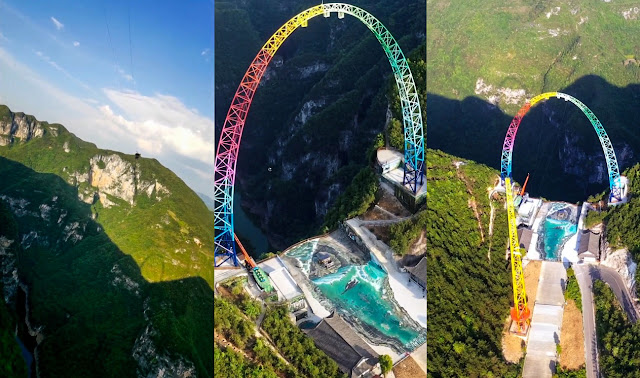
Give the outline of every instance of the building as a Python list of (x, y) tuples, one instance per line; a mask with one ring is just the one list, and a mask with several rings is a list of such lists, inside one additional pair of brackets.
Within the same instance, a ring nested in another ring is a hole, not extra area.
[(533, 232), (531, 229), (522, 227), (518, 229), (518, 238), (520, 245), (520, 247), (526, 249), (524, 250), (528, 251), (531, 243), (532, 235), (533, 237)]
[(538, 212), (543, 204), (542, 200), (538, 198), (529, 198), (527, 193), (522, 201), (518, 208), (517, 212), (518, 220), (518, 224), (523, 224), (531, 228), (535, 220)]
[(331, 315), (325, 318), (313, 328), (304, 331), (313, 339), (317, 347), (322, 350), (337, 363), (341, 371), (352, 378), (365, 377), (371, 377), (374, 375), (372, 371), (378, 364), (378, 355), (334, 310)]
[(320, 252), (316, 254), (317, 261), (321, 264), (327, 269), (331, 269), (335, 266), (334, 262), (332, 259), (330, 254), (326, 252)]
[(597, 261), (600, 257), (601, 248), (602, 244), (602, 240), (601, 233), (594, 233), (589, 230), (585, 230), (581, 232), (578, 248), (578, 258), (585, 262), (593, 262)]
[(300, 310), (306, 307), (305, 296), (279, 257), (275, 257), (261, 262), (258, 264), (268, 275), (278, 295), (278, 300), (283, 301), (285, 300), (289, 302), (289, 309), (293, 312)]
[(424, 289), (426, 289), (427, 266), (426, 257), (423, 257), (416, 266), (412, 267), (408, 267), (406, 268), (410, 275), (411, 280), (418, 284)]

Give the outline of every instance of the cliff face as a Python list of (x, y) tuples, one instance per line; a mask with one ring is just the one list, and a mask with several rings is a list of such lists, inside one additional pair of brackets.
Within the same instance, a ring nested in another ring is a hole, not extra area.
[(23, 287), (28, 296), (27, 328), (37, 333), (35, 352), (38, 372), (48, 376), (68, 376), (70, 371), (79, 376), (100, 376), (106, 371), (123, 376), (211, 376), (213, 370), (212, 345), (198, 342), (201, 337), (213, 339), (213, 326), (210, 316), (213, 310), (212, 296), (213, 270), (212, 258), (205, 251), (211, 250), (213, 235), (210, 213), (200, 198), (170, 171), (154, 160), (101, 149), (76, 137), (60, 125), (52, 125), (21, 113), (12, 113), (5, 107), (0, 107), (0, 137), (5, 143), (0, 148), (0, 199), (17, 224), (17, 234), (10, 238), (0, 235), (0, 267), (3, 295), (9, 304), (14, 303), (18, 287)]
[(0, 119), (0, 146), (5, 146), (15, 142), (26, 142), (34, 138), (42, 137), (44, 133), (44, 129), (40, 123), (34, 117), (25, 115), (24, 113), (10, 113), (9, 117), (7, 117)]
[[(237, 168), (237, 190), (241, 191), (245, 209), (254, 214), (273, 245), (280, 249), (295, 240), (312, 235), (318, 230), (328, 210), (339, 194), (351, 181), (360, 168), (367, 164), (367, 150), (385, 127), (387, 109), (395, 100), (390, 89), (394, 87), (391, 68), (379, 43), (368, 29), (358, 20), (348, 15), (341, 21), (335, 15), (327, 19), (319, 17), (310, 20), (308, 27), (298, 30), (284, 43), (266, 72), (253, 100), (244, 130)], [(216, 93), (216, 126), (219, 133), (235, 90), (251, 59), (260, 46), (287, 18), (316, 3), (309, 1), (281, 1), (276, 12), (269, 3), (251, 1), (244, 3), (221, 1), (216, 3), (216, 49), (226, 53), (216, 55)], [(372, 13), (388, 27), (408, 57), (424, 40), (424, 28), (425, 3), (420, 1), (398, 1), (362, 0), (353, 4)], [(242, 22), (243, 34), (232, 33), (238, 26)]]

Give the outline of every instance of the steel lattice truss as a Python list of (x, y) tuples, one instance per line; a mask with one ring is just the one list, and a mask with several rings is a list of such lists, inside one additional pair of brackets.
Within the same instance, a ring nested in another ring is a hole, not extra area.
[(503, 145), (501, 160), (501, 176), (503, 180), (507, 177), (511, 177), (512, 169), (512, 156), (513, 146), (518, 128), (522, 119), (529, 109), (539, 102), (554, 97), (568, 101), (575, 105), (587, 116), (598, 136), (605, 156), (608, 171), (610, 186), (610, 200), (615, 199), (620, 201), (622, 194), (622, 185), (620, 181), (620, 173), (614, 149), (610, 140), (602, 124), (590, 109), (579, 100), (569, 95), (558, 92), (547, 92), (533, 98), (528, 102), (519, 110), (509, 126)]
[(339, 18), (343, 18), (346, 13), (359, 19), (372, 31), (382, 46), (390, 62), (399, 92), (403, 114), (405, 149), (404, 184), (408, 185), (414, 193), (423, 182), (425, 173), (424, 156), (424, 142), (422, 118), (416, 87), (408, 64), (401, 49), (391, 34), (382, 23), (363, 9), (345, 3), (328, 3), (309, 8), (289, 20), (272, 35), (259, 52), (244, 75), (232, 101), (225, 121), (218, 145), (214, 167), (214, 223), (215, 245), (214, 257), (219, 256), (226, 257), (215, 266), (220, 265), (230, 258), (237, 267), (238, 263), (235, 251), (234, 237), (233, 204), (235, 173), (238, 151), (245, 122), (254, 94), (269, 63), (282, 43), (300, 26), (306, 27), (309, 19), (321, 15), (329, 17), (332, 12), (337, 12)]
[(512, 318), (517, 323), (519, 332), (523, 331), (530, 318), (530, 310), (528, 309), (527, 300), (525, 289), (524, 277), (522, 263), (522, 255), (518, 238), (515, 210), (512, 191), (511, 178), (506, 176), (505, 181), (506, 196), (508, 216), (509, 236), (511, 255), (512, 279), (514, 306), (512, 310)]
[(522, 331), (528, 321), (530, 314), (527, 303), (522, 265), (522, 255), (517, 234), (517, 227), (511, 180), (512, 168), (512, 153), (517, 131), (522, 119), (533, 106), (542, 101), (554, 97), (573, 103), (587, 116), (597, 134), (604, 152), (608, 170), (611, 191), (609, 199), (621, 200), (623, 190), (615, 152), (611, 142), (601, 123), (588, 107), (572, 96), (558, 92), (547, 92), (533, 98), (520, 109), (510, 124), (503, 145), (501, 160), (501, 177), (505, 185), (508, 216), (509, 236), (511, 256), (512, 275), (514, 306), (512, 310), (512, 317), (518, 325), (518, 330)]

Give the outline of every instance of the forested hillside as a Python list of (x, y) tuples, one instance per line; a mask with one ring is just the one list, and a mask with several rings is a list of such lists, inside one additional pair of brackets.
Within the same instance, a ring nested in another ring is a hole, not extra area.
[[(246, 123), (237, 168), (237, 189), (241, 191), (245, 208), (265, 230), (275, 248), (284, 248), (292, 241), (315, 234), (324, 222), (326, 214), (353, 178), (368, 162), (370, 148), (384, 129), (389, 109), (398, 118), (391, 68), (381, 47), (371, 32), (355, 18), (348, 16), (341, 20), (334, 16), (328, 19), (320, 17), (310, 20), (308, 28), (295, 31), (285, 42), (268, 69), (256, 94)], [(223, 53), (216, 53), (216, 126), (219, 133), (234, 92), (244, 72), (264, 41), (286, 20), (318, 2), (285, 0), (276, 3), (253, 0), (244, 2), (216, 1), (216, 50)], [(423, 100), (425, 79), (424, 48), (425, 2), (416, 0), (400, 1), (360, 0), (351, 3), (367, 10), (387, 26), (411, 61), (414, 77)], [(397, 125), (393, 131), (397, 140)]]
[[(427, 138), (429, 147), (499, 168), (501, 146), (511, 119), (528, 98), (547, 91), (561, 91), (576, 97), (591, 109), (603, 124), (612, 142), (622, 169), (638, 163), (640, 155), (640, 139), (637, 134), (640, 104), (640, 15), (635, 11), (638, 2), (630, 0), (577, 2), (568, 0), (534, 1), (529, 0), (452, 2), (444, 0), (428, 1), (427, 62), (429, 95), (427, 101), (429, 125)], [(528, 189), (531, 194), (556, 200), (579, 201), (607, 187), (606, 165), (602, 150), (592, 126), (584, 115), (572, 105), (557, 99), (552, 99), (533, 108), (521, 123), (514, 149), (513, 178), (523, 181), (527, 173), (531, 173)]]
[[(27, 377), (27, 366), (24, 360), (18, 343), (15, 338), (15, 334), (17, 319), (15, 308), (14, 306), (8, 307), (5, 301), (10, 297), (9, 292), (10, 288), (5, 291), (4, 284), (4, 278), (0, 282), (0, 376), (7, 377)], [(18, 235), (17, 225), (11, 213), (5, 204), (4, 201), (0, 200), (0, 255), (3, 259), (13, 257), (15, 253), (15, 246), (12, 246)]]
[(16, 222), (18, 232), (11, 245), (15, 252), (1, 259), (5, 297), (14, 312), (20, 297), (26, 297), (29, 332), (36, 335), (33, 340), (22, 331), (21, 336), (33, 341), (38, 355), (38, 371), (41, 376), (102, 376), (107, 370), (110, 375), (126, 377), (166, 374), (196, 374), (204, 377), (211, 376), (213, 362), (211, 314), (213, 310), (212, 293), (213, 271), (209, 251), (213, 240), (209, 212), (203, 202), (177, 176), (154, 160), (101, 149), (74, 136), (61, 125), (49, 124), (22, 113), (13, 113), (1, 106), (0, 123), (0, 197), (10, 210)]
[(604, 282), (598, 280), (593, 285), (596, 314), (596, 324), (598, 343), (600, 370), (603, 376), (614, 378), (640, 377), (640, 371), (637, 367), (640, 363), (640, 347), (637, 341), (640, 337), (640, 325), (630, 323), (625, 313), (622, 309), (613, 292)]
[[(504, 199), (489, 200), (489, 191), (497, 182), (500, 173), (491, 168), (446, 154), (440, 151), (428, 149), (427, 154), (427, 252), (428, 318), (427, 365), (429, 377), (516, 377), (520, 370), (519, 366), (507, 364), (502, 355), (501, 340), (504, 323), (509, 313), (511, 293), (510, 263), (505, 258), (508, 231)], [(491, 222), (492, 205), (495, 210), (495, 219)]]

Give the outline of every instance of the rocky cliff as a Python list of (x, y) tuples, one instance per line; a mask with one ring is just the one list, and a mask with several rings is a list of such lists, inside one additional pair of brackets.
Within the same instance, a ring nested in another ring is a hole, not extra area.
[[(244, 131), (237, 169), (237, 190), (241, 190), (244, 208), (254, 215), (276, 248), (284, 248), (291, 242), (316, 233), (328, 210), (361, 167), (367, 164), (367, 151), (387, 123), (387, 110), (394, 101), (392, 72), (381, 46), (369, 30), (353, 17), (346, 16), (342, 21), (336, 17), (311, 19), (308, 27), (297, 31), (285, 42), (267, 71), (254, 98)], [(216, 94), (216, 125), (219, 133), (234, 92), (251, 59), (260, 46), (286, 19), (316, 2), (281, 1), (276, 10), (271, 4), (253, 1), (239, 3), (222, 1), (216, 3), (216, 46), (223, 54), (216, 54)], [(420, 1), (398, 1), (363, 0), (354, 3), (373, 14), (389, 28), (408, 57), (424, 41), (425, 5)], [(245, 32), (233, 33), (240, 25)], [(423, 60), (422, 56), (415, 56), (414, 61)]]
[(213, 237), (210, 225), (210, 213), (200, 198), (174, 174), (154, 160), (101, 149), (76, 137), (61, 125), (53, 125), (0, 106), (0, 137), (5, 143), (0, 148), (0, 198), (17, 223), (17, 234), (14, 238), (0, 237), (0, 268), (4, 297), (15, 309), (16, 293), (20, 287), (27, 293), (27, 330), (37, 336), (34, 353), (37, 357), (37, 371), (44, 376), (97, 376), (107, 371), (120, 376), (175, 377), (212, 376), (212, 344), (201, 340), (213, 338), (213, 326), (210, 316), (213, 310), (211, 286), (213, 282), (212, 260), (208, 253)]

